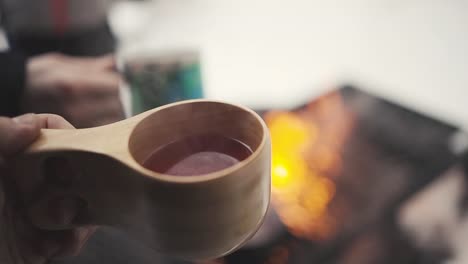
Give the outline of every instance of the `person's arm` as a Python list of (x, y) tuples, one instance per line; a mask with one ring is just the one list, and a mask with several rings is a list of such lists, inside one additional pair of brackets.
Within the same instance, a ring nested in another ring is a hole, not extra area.
[(0, 52), (0, 115), (9, 116), (14, 116), (19, 114), (20, 110), (20, 101), (25, 86), (26, 72), (26, 58), (20, 54), (15, 52)]
[(26, 77), (24, 93), (21, 97), (21, 112), (48, 113), (54, 113), (63, 116), (74, 125), (80, 128), (97, 126), (119, 121), (125, 117), (119, 95), (119, 84), (121, 80), (120, 74), (115, 71), (115, 60), (112, 55), (97, 57), (76, 57), (55, 53), (49, 53), (29, 58), (26, 67)]
[(86, 57), (71, 57), (56, 53), (51, 53), (28, 58), (14, 52), (0, 52), (0, 115), (12, 117), (25, 112), (46, 113), (55, 113), (65, 117), (78, 127), (89, 127), (101, 125), (118, 121), (124, 118), (123, 109), (119, 97), (119, 91), (120, 75), (114, 71), (115, 63), (113, 56), (105, 56), (96, 58)]

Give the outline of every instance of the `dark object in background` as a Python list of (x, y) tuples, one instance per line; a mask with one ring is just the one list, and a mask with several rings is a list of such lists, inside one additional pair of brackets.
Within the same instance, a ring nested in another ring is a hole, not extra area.
[(103, 22), (102, 24), (93, 28), (85, 29), (75, 32), (64, 33), (59, 35), (45, 34), (19, 34), (7, 33), (8, 42), (12, 50), (19, 52), (28, 57), (34, 56), (50, 52), (59, 52), (67, 55), (76, 56), (100, 56), (115, 52), (116, 44), (116, 40), (107, 22)]
[(451, 252), (438, 252), (422, 253), (412, 246), (404, 233), (397, 227), (396, 214), (400, 205), (408, 198), (433, 180), (461, 158), (450, 149), (450, 139), (459, 130), (453, 126), (412, 111), (349, 86), (339, 90), (329, 93), (294, 111), (298, 116), (312, 116), (319, 132), (337, 119), (332, 113), (338, 105), (331, 104), (326, 98), (335, 97), (340, 98), (346, 112), (353, 117), (354, 124), (350, 134), (340, 149), (341, 169), (336, 175), (332, 173), (327, 176), (335, 183), (336, 192), (327, 209), (336, 221), (336, 233), (324, 239), (310, 239), (297, 237), (290, 232), (284, 235), (274, 243), (255, 249), (240, 250), (224, 258), (221, 263), (279, 263), (308, 263), (344, 263), (348, 264), (379, 263), (440, 263)]
[(137, 264), (147, 264), (170, 263), (161, 256), (149, 249), (143, 246), (137, 241), (129, 239), (127, 235), (116, 230), (108, 228), (100, 228), (90, 239), (80, 255), (75, 257), (69, 257), (52, 261), (55, 264), (126, 264), (130, 263)]

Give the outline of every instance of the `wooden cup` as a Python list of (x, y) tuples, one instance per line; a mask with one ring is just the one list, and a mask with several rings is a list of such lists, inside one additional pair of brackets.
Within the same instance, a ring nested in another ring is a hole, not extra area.
[[(18, 186), (27, 208), (47, 195), (59, 193), (75, 195), (86, 201), (86, 205), (74, 219), (71, 226), (84, 225), (105, 225), (120, 229), (161, 253), (185, 259), (204, 259), (222, 256), (238, 248), (255, 233), (261, 224), (269, 205), (270, 187), (271, 150), (268, 129), (260, 117), (252, 111), (240, 106), (208, 100), (190, 100), (160, 107), (114, 124), (93, 128), (73, 130), (42, 129), (40, 138), (17, 160)], [(254, 151), (248, 158), (228, 168), (208, 174), (184, 177), (161, 174), (144, 168), (142, 164), (155, 149), (170, 142), (189, 136), (204, 133), (217, 134), (240, 140)], [(42, 173), (45, 162), (51, 158), (63, 158), (71, 167), (75, 176), (66, 180), (48, 177)], [(31, 214), (33, 222), (42, 229), (62, 229), (71, 227), (42, 223)], [(46, 191), (40, 193), (37, 186)]]

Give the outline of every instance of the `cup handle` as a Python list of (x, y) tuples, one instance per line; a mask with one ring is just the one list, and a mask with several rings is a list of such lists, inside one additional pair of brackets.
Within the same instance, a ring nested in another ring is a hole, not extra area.
[[(12, 160), (11, 168), (15, 173), (10, 182), (12, 183), (11, 190), (15, 189), (15, 193), (22, 209), (26, 211), (34, 225), (42, 229), (53, 230), (68, 229), (75, 226), (90, 225), (102, 225), (119, 226), (119, 221), (131, 209), (135, 199), (133, 194), (141, 189), (141, 179), (133, 176), (132, 169), (120, 162), (106, 155), (83, 149), (78, 149), (73, 141), (73, 130), (56, 130), (44, 129), (40, 138), (28, 148), (26, 152)], [(54, 222), (43, 218), (40, 213), (35, 213), (45, 204), (53, 199), (70, 198), (75, 198), (78, 202), (78, 214), (73, 217), (73, 221), (69, 221), (65, 224), (60, 221)]]

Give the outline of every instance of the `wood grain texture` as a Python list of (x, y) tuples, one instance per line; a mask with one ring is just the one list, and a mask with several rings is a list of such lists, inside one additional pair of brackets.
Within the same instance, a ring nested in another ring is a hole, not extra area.
[[(256, 232), (263, 219), (269, 204), (270, 186), (271, 147), (267, 128), (259, 116), (249, 109), (225, 103), (205, 100), (191, 100), (165, 106), (151, 110), (129, 119), (102, 127), (74, 130), (43, 130), (41, 136), (17, 162), (17, 168), (23, 176), (19, 178), (19, 186), (26, 204), (31, 204), (38, 199), (37, 192), (26, 186), (20, 181), (47, 182), (40, 171), (44, 161), (51, 157), (62, 157), (70, 164), (77, 175), (65, 186), (50, 184), (52, 191), (76, 194), (87, 202), (86, 208), (75, 218), (74, 225), (98, 224), (120, 229), (159, 252), (184, 259), (203, 259), (221, 256), (237, 248)], [(242, 141), (253, 150), (253, 155), (233, 166), (210, 174), (182, 177), (160, 174), (146, 169), (141, 165), (156, 148), (178, 139), (201, 133), (216, 133)], [(45, 226), (36, 221), (41, 228), (54, 229), (67, 227)]]

